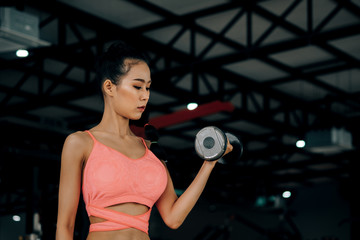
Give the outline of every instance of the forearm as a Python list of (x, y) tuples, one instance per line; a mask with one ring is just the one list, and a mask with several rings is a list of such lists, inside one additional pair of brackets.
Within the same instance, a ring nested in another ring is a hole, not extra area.
[(172, 208), (172, 215), (176, 217), (176, 221), (175, 227), (180, 226), (193, 208), (198, 200), (204, 189), (212, 171), (216, 163), (217, 162), (212, 162), (204, 161), (204, 162), (198, 173), (195, 178), (189, 186), (185, 191), (175, 202)]

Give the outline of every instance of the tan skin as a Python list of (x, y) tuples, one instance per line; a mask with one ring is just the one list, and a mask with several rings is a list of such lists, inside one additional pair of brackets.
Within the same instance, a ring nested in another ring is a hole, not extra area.
[[(146, 62), (132, 62), (130, 70), (120, 81), (117, 85), (106, 79), (103, 84), (104, 100), (104, 111), (102, 121), (90, 131), (98, 141), (122, 153), (130, 158), (136, 159), (142, 157), (146, 150), (140, 138), (132, 133), (129, 126), (129, 119), (139, 119), (143, 112), (143, 108), (148, 102), (150, 94), (149, 88), (151, 84), (150, 70)], [(83, 170), (93, 146), (93, 141), (88, 133), (79, 131), (71, 134), (66, 138), (63, 148), (61, 159), (61, 164), (58, 213), (56, 237), (57, 240), (68, 240), (73, 239), (75, 221), (80, 195)], [(155, 204), (165, 224), (172, 229), (177, 229), (183, 222), (199, 198), (217, 161), (209, 162), (205, 160), (194, 180), (182, 195), (178, 197), (175, 192), (172, 180), (168, 171), (168, 183), (165, 190)], [(149, 240), (149, 236), (140, 230), (129, 228), (124, 230), (93, 232), (89, 233), (87, 240)], [(138, 215), (147, 212), (149, 208), (147, 206), (135, 203), (123, 203), (106, 208), (132, 215)], [(102, 222), (106, 220), (90, 215), (89, 219), (91, 223)], [(232, 150), (232, 146), (228, 144), (227, 154)]]

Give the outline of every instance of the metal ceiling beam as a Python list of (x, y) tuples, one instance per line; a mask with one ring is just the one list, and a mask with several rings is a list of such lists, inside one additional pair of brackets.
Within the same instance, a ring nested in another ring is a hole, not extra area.
[[(301, 37), (305, 37), (304, 36), (308, 38), (308, 44), (313, 44), (314, 43), (328, 51), (333, 52), (337, 50), (335, 48), (327, 44), (328, 41), (349, 36), (346, 34), (340, 34), (340, 32), (332, 31), (328, 31), (330, 34), (326, 37), (322, 38), (313, 36), (319, 34), (312, 31), (311, 32), (307, 32), (296, 26), (295, 25), (284, 20), (274, 14), (269, 12), (258, 5), (252, 10), (270, 21), (274, 22), (285, 29)], [(355, 63), (359, 66), (359, 61), (355, 59), (349, 55), (338, 50), (338, 54), (334, 54), (343, 60)], [(356, 6), (350, 5), (356, 10), (360, 8)], [(355, 31), (350, 34), (351, 35), (355, 35), (359, 33)], [(359, 28), (359, 24), (355, 24), (352, 26)], [(313, 18), (308, 17), (309, 22)], [(350, 1), (343, 1), (347, 3)], [(336, 16), (334, 14), (332, 17)], [(308, 13), (311, 14), (311, 12)]]
[[(177, 53), (176, 51), (153, 40), (145, 37), (141, 33), (131, 29), (127, 29), (103, 19), (69, 6), (63, 3), (57, 2), (45, 2), (37, 0), (37, 1), (26, 2), (29, 7), (35, 8), (48, 13), (57, 19), (61, 18), (65, 18), (67, 22), (76, 23), (81, 25), (96, 32), (97, 36), (95, 39), (86, 40), (90, 46), (91, 45), (103, 44), (110, 41), (118, 39), (122, 39), (130, 42), (134, 45), (140, 48), (144, 48), (144, 40), (146, 40), (146, 50), (154, 52), (159, 52), (166, 53), (166, 55), (176, 57), (181, 63), (181, 59), (182, 55)], [(77, 43), (66, 46), (71, 47), (75, 50), (82, 47), (81, 41)], [(62, 15), (62, 13), (66, 13), (66, 15)], [(62, 51), (61, 47), (58, 51)], [(182, 61), (188, 60), (187, 59), (183, 59)]]
[(333, 1), (338, 3), (340, 6), (344, 7), (347, 11), (351, 13), (355, 16), (359, 17), (360, 15), (360, 7), (356, 4), (349, 0), (333, 0)]
[(314, 74), (305, 74), (300, 70), (297, 68), (292, 68), (277, 61), (273, 59), (263, 57), (263, 58), (260, 59), (271, 65), (277, 67), (277, 68), (289, 73), (291, 76), (292, 80), (298, 80), (300, 79), (327, 91), (331, 94), (335, 94), (347, 101), (343, 101), (344, 104), (347, 105), (360, 109), (360, 104), (357, 99), (352, 99), (351, 95), (345, 91), (324, 82), (316, 78), (318, 76), (314, 76)]
[[(221, 65), (225, 65), (244, 60), (251, 58), (260, 58), (263, 56), (268, 56), (276, 53), (283, 52), (299, 48), (308, 46), (312, 42), (320, 42), (333, 40), (350, 36), (357, 34), (360, 27), (360, 24), (344, 27), (340, 29), (332, 30), (326, 32), (318, 33), (314, 34), (310, 36), (301, 36), (295, 39), (267, 45), (262, 47), (254, 47), (242, 50), (236, 53), (204, 60), (192, 64), (201, 69), (208, 67), (213, 67)], [(356, 66), (360, 66), (360, 61), (359, 60), (355, 61), (351, 61), (350, 63)]]
[[(184, 96), (184, 94), (188, 93), (185, 91), (183, 93), (179, 93), (179, 96)], [(164, 72), (160, 71), (159, 73), (155, 73), (155, 77), (156, 75), (157, 74), (164, 74)], [(51, 101), (48, 103), (56, 103), (56, 101)], [(168, 87), (172, 87), (172, 88), (174, 87), (170, 85), (172, 84), (168, 84)], [(187, 72), (188, 70), (189, 69), (185, 69), (184, 72)], [(22, 108), (27, 109), (28, 109), (28, 106)], [(175, 71), (171, 71), (173, 75), (174, 72)], [(191, 59), (190, 55), (188, 58)], [(61, 101), (57, 101), (58, 103)], [(169, 77), (169, 75), (166, 76)], [(55, 56), (57, 55), (56, 53)], [(238, 46), (240, 46), (239, 44)]]
[[(222, 60), (224, 60), (223, 58)], [(221, 61), (220, 59), (219, 61)], [(205, 63), (204, 64), (205, 66)], [(207, 66), (207, 63), (206, 64)]]
[[(274, 83), (280, 83), (280, 78), (270, 84), (261, 84), (253, 80), (220, 68), (225, 65), (254, 57), (265, 60), (272, 54), (289, 50), (299, 47), (307, 46), (311, 43), (317, 44), (325, 50), (338, 57), (344, 63), (333, 69), (329, 67), (314, 71), (304, 72), (301, 68), (295, 69), (270, 60), (272, 66), (285, 70), (293, 76), (281, 80), (290, 82), (296, 74), (300, 73), (308, 79), (313, 79), (321, 73), (345, 69), (351, 66), (359, 69), (359, 61), (326, 43), (331, 39), (337, 39), (358, 34), (359, 24), (333, 31), (321, 32), (314, 33), (309, 37), (305, 31), (300, 31), (291, 24), (285, 21), (284, 15), (278, 17), (270, 14), (265, 9), (258, 9), (254, 6), (248, 7), (249, 12), (256, 8), (258, 13), (271, 21), (274, 20), (273, 25), (279, 25), (301, 37), (297, 39), (267, 46), (253, 45), (250, 49), (205, 28), (193, 25), (197, 18), (222, 11), (238, 8), (243, 4), (233, 2), (197, 12), (203, 12), (198, 17), (195, 12), (180, 17), (168, 16), (175, 22), (192, 29), (193, 36), (200, 33), (241, 51), (237, 54), (210, 59), (195, 59), (193, 55), (185, 54), (172, 48), (172, 45), (164, 46), (143, 36), (138, 30), (158, 29), (168, 18), (160, 22), (129, 30), (77, 10), (60, 3), (33, 1), (29, 5), (56, 15), (52, 15), (47, 21), (65, 17), (60, 14), (67, 12), (66, 20), (78, 36), (79, 42), (71, 45), (64, 44), (64, 47), (55, 46), (37, 51), (38, 56), (53, 58), (88, 70), (93, 64), (94, 56), (84, 53), (83, 42), (87, 43), (87, 50), (92, 46), (102, 46), (105, 42), (118, 38), (128, 39), (139, 45), (146, 41), (151, 52), (158, 53), (162, 57), (172, 59), (171, 61), (186, 65), (183, 67), (154, 71), (154, 77), (159, 78), (158, 87), (154, 81), (154, 90), (179, 99), (179, 102), (162, 106), (154, 106), (158, 111), (168, 112), (171, 106), (180, 105), (186, 102), (184, 98), (190, 91), (177, 88), (169, 79), (174, 76), (188, 73), (195, 69), (200, 75), (206, 73), (216, 76), (220, 85), (222, 80), (237, 84), (237, 88), (232, 90), (214, 89), (207, 95), (199, 97), (200, 102), (218, 98), (220, 94), (226, 98), (230, 98), (236, 94), (240, 94), (244, 102), (234, 115), (230, 118), (229, 122), (239, 120), (239, 117), (247, 121), (271, 128), (277, 134), (297, 134), (302, 127), (310, 125), (306, 118), (307, 114), (316, 113), (324, 118), (330, 118), (330, 121), (349, 121), (349, 119), (317, 106), (314, 102), (305, 104), (301, 101), (272, 88)], [(255, 168), (231, 169), (229, 179), (235, 179), (237, 183), (244, 182), (244, 178), (251, 176), (261, 179), (263, 172), (266, 179), (274, 180), (275, 184), (293, 181), (306, 185), (308, 177), (314, 178), (325, 176), (334, 179), (341, 179), (348, 171), (346, 166), (347, 156), (341, 155), (331, 156), (315, 156), (308, 161), (293, 163), (284, 162), (270, 163), (262, 169)], [(69, 93), (50, 96), (40, 101), (33, 95), (21, 90), (17, 91), (15, 95), (31, 99), (29, 104), (15, 104), (5, 110), (4, 114), (18, 114), (17, 111), (25, 111), (50, 105), (54, 105), (81, 112), (85, 117), (93, 115), (97, 112), (72, 105), (67, 101), (91, 95), (93, 91), (78, 93), (81, 86), (70, 80), (60, 82), (76, 88)], [(21, 69), (37, 76), (51, 79), (56, 82), (61, 80), (60, 77), (22, 66), (26, 60), (11, 62), (6, 68)], [(339, 169), (317, 172), (306, 169), (315, 162), (319, 164), (319, 158), (321, 163), (339, 163)], [(76, 28), (77, 22), (97, 32), (98, 36), (93, 39), (84, 41)], [(265, 149), (263, 153), (272, 154), (270, 158), (283, 153), (290, 153), (296, 150), (292, 147), (287, 148), (281, 145), (278, 149)], [(280, 176), (271, 173), (278, 170), (296, 168), (302, 171), (298, 174), (292, 174)], [(291, 117), (300, 118), (294, 124), (290, 124), (286, 117), (281, 121), (274, 118), (274, 114), (282, 114)], [(280, 103), (280, 107), (270, 108), (269, 103), (272, 99)], [(320, 29), (314, 29), (309, 15), (308, 30), (313, 32)], [(322, 85), (327, 89), (341, 95), (342, 91), (332, 89), (327, 85)], [(268, 142), (270, 135), (257, 137), (261, 141)], [(250, 102), (256, 106), (254, 113), (249, 111)], [(248, 31), (248, 45), (253, 42), (250, 35), (252, 31)], [(256, 101), (254, 93), (261, 95), (262, 101)], [(335, 16), (339, 8), (337, 8), (326, 21)], [(357, 126), (358, 122), (351, 118), (352, 126)], [(352, 99), (358, 99), (358, 94), (351, 94)], [(3, 92), (12, 89), (5, 87), (0, 87)], [(256, 159), (267, 157), (265, 155), (259, 156), (253, 155)], [(247, 135), (249, 139), (254, 140), (257, 136)], [(185, 24), (180, 23), (182, 18), (187, 20)], [(353, 7), (347, 0), (345, 6)], [(247, 173), (240, 178), (238, 173)], [(199, 79), (194, 81), (194, 85), (198, 84)], [(30, 152), (22, 151), (25, 156)], [(205, 125), (208, 121), (199, 121)], [(179, 133), (179, 137), (187, 137)], [(146, 1), (136, 1), (140, 4)], [(71, 123), (71, 119), (65, 119)], [(221, 178), (217, 184), (221, 184)], [(249, 27), (252, 22), (248, 21)], [(56, 5), (55, 10), (52, 4)], [(347, 98), (347, 94), (342, 97)]]
[[(196, 17), (195, 19), (196, 14), (194, 13), (190, 15), (180, 16), (174, 14), (156, 5), (146, 1), (134, 0), (132, 3), (144, 9), (150, 10), (157, 14), (158, 14), (165, 18), (165, 20), (163, 20), (159, 23), (156, 23), (149, 26), (146, 25), (138, 28), (134, 28), (134, 31), (139, 31), (144, 32), (152, 30), (157, 29), (175, 24), (179, 24), (183, 26), (188, 29), (204, 35), (217, 42), (220, 42), (230, 47), (237, 48), (241, 46), (237, 42), (230, 39), (224, 37), (219, 34), (213, 32), (195, 23)], [(231, 4), (224, 4), (225, 9), (240, 8), (236, 6), (230, 3)], [(219, 8), (219, 10), (224, 10), (224, 6), (223, 8)], [(198, 17), (203, 16), (202, 14)], [(213, 11), (210, 12), (213, 13)]]
[(82, 88), (79, 92), (79, 89), (70, 92), (62, 93), (42, 98), (41, 96), (34, 96), (33, 98), (26, 102), (17, 103), (9, 105), (2, 107), (1, 112), (1, 116), (15, 116), (24, 112), (27, 112), (36, 109), (44, 107), (53, 105), (60, 106), (72, 100), (76, 100), (77, 99), (87, 97), (96, 94), (96, 87), (92, 86), (88, 83), (87, 88)]

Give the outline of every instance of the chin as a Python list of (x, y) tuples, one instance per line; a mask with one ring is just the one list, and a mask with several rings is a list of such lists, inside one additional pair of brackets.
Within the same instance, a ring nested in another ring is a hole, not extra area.
[(140, 120), (141, 119), (141, 115), (137, 116), (132, 116), (128, 119), (132, 120), (137, 121), (135, 120)]

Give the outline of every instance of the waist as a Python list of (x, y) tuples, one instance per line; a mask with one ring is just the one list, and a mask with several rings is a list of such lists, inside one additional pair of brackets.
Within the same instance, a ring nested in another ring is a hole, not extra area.
[(150, 240), (149, 235), (144, 232), (137, 229), (132, 228), (128, 228), (128, 229), (117, 230), (111, 231), (97, 231), (89, 232), (87, 239), (88, 240), (139, 240)]

